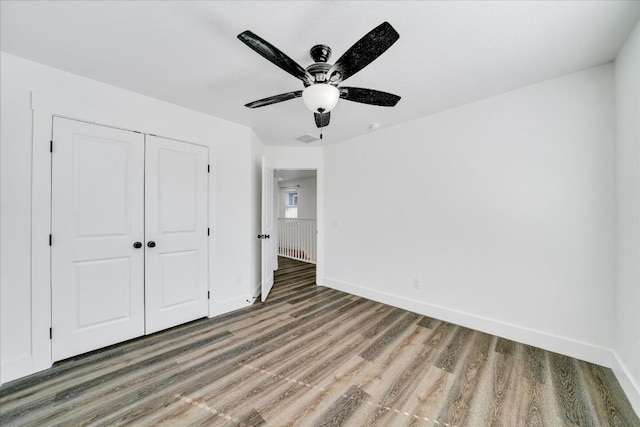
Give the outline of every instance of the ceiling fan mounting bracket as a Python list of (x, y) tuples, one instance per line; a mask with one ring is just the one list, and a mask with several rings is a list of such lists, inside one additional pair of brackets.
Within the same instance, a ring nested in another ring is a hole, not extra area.
[(310, 55), (314, 62), (322, 62), (326, 63), (331, 55), (331, 48), (328, 46), (323, 44), (319, 44), (314, 46), (310, 49)]

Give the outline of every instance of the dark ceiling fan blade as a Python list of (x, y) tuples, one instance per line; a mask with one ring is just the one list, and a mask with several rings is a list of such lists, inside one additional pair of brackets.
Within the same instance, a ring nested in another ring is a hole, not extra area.
[(302, 91), (300, 90), (298, 91), (288, 92), (272, 96), (258, 100), (245, 104), (246, 107), (251, 108), (256, 108), (265, 106), (285, 101), (299, 97), (302, 95)]
[(327, 74), (332, 83), (336, 84), (347, 79), (368, 65), (395, 43), (399, 39), (399, 35), (393, 27), (387, 22), (384, 22), (364, 36), (350, 48), (336, 61)]
[(303, 68), (292, 59), (277, 48), (265, 40), (250, 31), (247, 30), (238, 35), (237, 37), (248, 46), (263, 57), (295, 77), (310, 84), (313, 83), (312, 76)]
[(340, 98), (355, 102), (379, 106), (393, 107), (398, 103), (401, 97), (397, 95), (389, 93), (371, 89), (352, 87), (340, 87)]
[(329, 125), (330, 119), (330, 112), (326, 112), (328, 113), (314, 113), (315, 123), (316, 121), (316, 126), (319, 128), (327, 127)]

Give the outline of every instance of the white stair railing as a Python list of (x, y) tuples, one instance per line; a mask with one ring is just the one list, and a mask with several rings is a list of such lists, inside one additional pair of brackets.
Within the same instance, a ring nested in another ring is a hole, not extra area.
[(281, 256), (298, 260), (315, 264), (316, 262), (316, 219), (283, 218), (278, 218), (278, 255)]

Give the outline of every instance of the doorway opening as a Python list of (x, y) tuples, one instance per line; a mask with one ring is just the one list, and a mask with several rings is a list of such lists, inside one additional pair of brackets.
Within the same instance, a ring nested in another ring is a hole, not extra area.
[(288, 258), (316, 265), (317, 259), (317, 170), (275, 170), (274, 174), (277, 184), (277, 190), (275, 212), (277, 220), (277, 253), (278, 257)]
[(261, 301), (266, 301), (274, 283), (274, 273), (279, 269), (280, 261), (296, 261), (314, 268), (316, 275), (316, 283), (322, 283), (323, 243), (322, 233), (323, 189), (323, 174), (321, 162), (307, 159), (283, 159), (264, 156), (262, 160), (262, 209), (261, 232), (258, 236), (261, 241)]

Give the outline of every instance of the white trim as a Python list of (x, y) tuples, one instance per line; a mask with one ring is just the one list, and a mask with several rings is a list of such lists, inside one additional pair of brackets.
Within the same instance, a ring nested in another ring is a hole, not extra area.
[(640, 385), (634, 379), (627, 367), (622, 361), (615, 351), (613, 353), (613, 364), (611, 368), (637, 415), (640, 417)]
[(122, 114), (89, 106), (79, 104), (75, 102), (57, 99), (37, 92), (31, 92), (31, 107), (33, 111), (39, 111), (55, 116), (97, 124), (131, 131), (149, 134), (180, 141), (179, 137), (173, 136), (159, 135), (157, 130), (157, 125), (148, 121)]
[(0, 385), (1, 385), (28, 375), (34, 372), (33, 364), (33, 358), (32, 353), (28, 355), (10, 360), (6, 360), (2, 361), (0, 371), (3, 375), (0, 379)]
[(32, 148), (32, 198), (31, 217), (31, 316), (32, 320), (31, 331), (32, 349), (31, 356), (32, 360), (31, 373), (49, 368), (52, 364), (49, 330), (51, 326), (50, 250), (48, 236), (51, 232), (50, 224), (51, 220), (51, 154), (49, 150), (52, 137), (53, 118), (55, 109), (50, 106), (46, 108), (38, 106), (36, 94), (32, 94), (33, 125)]
[(243, 308), (247, 307), (252, 305), (254, 300), (251, 296), (245, 296), (243, 297), (236, 297), (224, 300), (216, 300), (212, 299), (210, 305), (211, 310), (209, 314), (210, 318), (224, 314)]
[(324, 286), (421, 314), (473, 329), (569, 356), (607, 367), (611, 367), (613, 355), (611, 350), (590, 344), (503, 322), (443, 307), (438, 306), (375, 290), (335, 279), (325, 277)]
[[(17, 362), (12, 361), (1, 364), (3, 373), (9, 371), (11, 376), (7, 381), (52, 367), (51, 342), (49, 338), (49, 329), (51, 325), (50, 252), (48, 236), (51, 232), (50, 224), (51, 194), (51, 159), (49, 147), (52, 136), (53, 116), (60, 117), (158, 136), (169, 139), (205, 146), (209, 148), (209, 162), (211, 169), (209, 176), (209, 226), (211, 230), (209, 241), (209, 273), (208, 277), (209, 293), (214, 289), (217, 229), (217, 152), (212, 143), (201, 141), (183, 141), (179, 129), (169, 129), (169, 136), (158, 130), (167, 128), (163, 125), (138, 118), (50, 97), (41, 93), (31, 92), (31, 108), (33, 113), (32, 154), (31, 283), (31, 314), (32, 320), (31, 331), (32, 343), (31, 354)], [(215, 304), (209, 303), (209, 315), (213, 316)]]
[(217, 228), (218, 220), (218, 203), (217, 199), (218, 171), (218, 157), (217, 150), (214, 146), (209, 146), (209, 163), (210, 169), (209, 173), (208, 202), (208, 225), (210, 233), (208, 237), (208, 280), (209, 304), (209, 317), (213, 311), (212, 299), (214, 296), (214, 282), (217, 270), (217, 238), (218, 232)]

